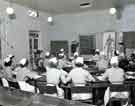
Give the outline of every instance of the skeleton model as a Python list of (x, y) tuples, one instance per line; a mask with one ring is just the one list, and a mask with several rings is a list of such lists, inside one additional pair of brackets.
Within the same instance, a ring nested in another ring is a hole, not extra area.
[(114, 49), (115, 51), (114, 47), (115, 49), (114, 44), (114, 39), (110, 36), (112, 35), (109, 35), (105, 43), (104, 50), (107, 55), (107, 58), (110, 59), (111, 59), (111, 58), (114, 54)]

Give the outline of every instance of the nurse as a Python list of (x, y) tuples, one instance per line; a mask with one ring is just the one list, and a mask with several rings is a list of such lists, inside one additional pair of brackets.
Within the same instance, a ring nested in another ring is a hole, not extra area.
[(4, 72), (4, 77), (9, 80), (13, 80), (12, 67), (12, 60), (8, 57), (4, 59), (4, 70), (3, 74)]
[(29, 68), (28, 67), (28, 60), (26, 58), (22, 58), (24, 59), (21, 59), (19, 63), (20, 65), (20, 67), (17, 73), (16, 74), (16, 80), (19, 81), (26, 81), (28, 76), (30, 72)]
[(45, 54), (44, 65), (45, 69), (46, 67), (46, 72), (48, 70), (49, 66), (49, 60), (51, 57), (51, 56), (50, 52), (46, 52)]
[[(115, 84), (123, 84), (125, 79), (125, 74), (123, 69), (119, 68), (118, 63), (119, 63), (118, 58), (117, 56), (113, 57), (112, 57), (110, 62), (111, 66), (111, 68), (107, 69), (105, 73), (103, 75), (101, 79), (103, 80), (107, 80), (108, 79), (110, 83)], [(124, 98), (125, 101), (122, 102), (122, 105), (124, 105), (128, 103), (129, 92), (124, 91), (126, 92), (121, 91), (123, 92), (111, 92), (109, 91), (109, 88), (108, 88), (105, 93), (105, 95), (108, 95), (109, 93), (110, 92), (110, 96), (108, 97), (106, 96), (105, 98), (110, 98), (114, 97), (115, 98), (120, 97)], [(105, 99), (105, 103), (107, 104), (107, 101), (109, 101)], [(125, 99), (126, 97), (126, 101)]]
[(57, 94), (54, 94), (54, 96), (58, 96), (59, 98), (63, 98), (64, 94), (64, 92), (59, 86), (59, 85), (61, 81), (64, 82), (66, 74), (64, 71), (57, 68), (58, 64), (58, 61), (56, 57), (52, 58), (49, 60), (49, 68), (47, 72), (46, 71), (47, 84), (48, 86), (52, 86), (56, 87), (57, 91)]
[[(77, 57), (75, 61), (75, 66), (77, 66), (73, 69), (71, 71), (66, 79), (66, 82), (68, 82), (72, 80), (73, 85), (76, 86), (85, 86), (87, 83), (87, 81), (91, 82), (89, 81), (95, 81), (94, 77), (90, 74), (87, 70), (83, 69), (84, 61), (83, 57)], [(92, 94), (90, 93), (75, 93), (72, 95), (72, 99), (75, 100), (83, 100), (92, 98)]]

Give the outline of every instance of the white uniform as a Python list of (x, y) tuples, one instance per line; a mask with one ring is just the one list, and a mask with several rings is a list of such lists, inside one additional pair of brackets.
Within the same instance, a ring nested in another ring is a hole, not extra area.
[[(86, 85), (86, 81), (95, 81), (95, 80), (92, 76), (88, 71), (83, 69), (84, 68), (77, 68), (79, 67), (76, 68), (70, 71), (72, 72), (69, 73), (69, 77), (72, 79), (72, 83), (75, 85), (73, 86), (85, 86)], [(87, 99), (92, 98), (92, 94), (90, 93), (76, 93), (72, 94), (72, 99), (75, 100), (80, 100), (78, 99), (83, 100)]]
[(49, 59), (44, 59), (44, 66), (46, 69), (46, 71), (48, 71), (49, 65)]
[[(113, 84), (123, 84), (124, 80), (124, 75), (125, 77), (124, 70), (120, 68), (113, 68), (113, 67), (109, 69), (103, 74), (102, 78), (104, 81), (107, 77), (109, 81)], [(123, 99), (127, 98), (128, 101), (129, 93), (127, 92), (110, 92), (110, 90), (108, 87), (107, 90), (106, 89), (104, 100), (105, 100), (105, 104), (106, 106), (110, 98), (114, 97), (119, 98), (125, 98)]]
[(12, 75), (12, 71), (11, 67), (5, 67), (4, 72), (4, 77), (10, 80), (12, 80), (13, 76), (12, 78), (13, 73)]
[(109, 81), (113, 84), (123, 84), (125, 77), (124, 70), (120, 68), (112, 68), (114, 67), (111, 68), (107, 70), (106, 71), (103, 75), (102, 78), (104, 80), (108, 78)]
[(16, 80), (19, 81), (25, 81), (26, 79), (25, 78), (29, 75), (30, 71), (28, 68), (24, 67), (25, 68), (19, 68), (21, 69), (17, 72), (16, 76)]
[(49, 68), (49, 71), (46, 72), (47, 84), (52, 85), (57, 87), (58, 95), (58, 97), (63, 98), (64, 95), (64, 91), (60, 88), (59, 89), (58, 83), (59, 85), (60, 81), (64, 80), (65, 75), (66, 77), (66, 72), (65, 72), (62, 70), (61, 70), (54, 68)]

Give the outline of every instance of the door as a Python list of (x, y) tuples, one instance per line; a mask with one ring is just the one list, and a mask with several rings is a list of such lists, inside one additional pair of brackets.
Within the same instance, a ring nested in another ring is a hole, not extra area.
[(30, 61), (31, 67), (32, 65), (32, 68), (35, 63), (36, 59), (37, 55), (36, 57), (37, 50), (39, 49), (39, 31), (29, 31), (29, 49)]

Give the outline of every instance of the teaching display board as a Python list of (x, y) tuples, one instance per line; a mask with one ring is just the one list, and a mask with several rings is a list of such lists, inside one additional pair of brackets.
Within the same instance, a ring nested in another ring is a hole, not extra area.
[(59, 52), (61, 48), (62, 50), (62, 47), (65, 51), (65, 54), (68, 55), (68, 48), (69, 50), (68, 45), (68, 41), (64, 40), (60, 40), (56, 41), (51, 41), (50, 44), (51, 49), (51, 53), (56, 56)]

